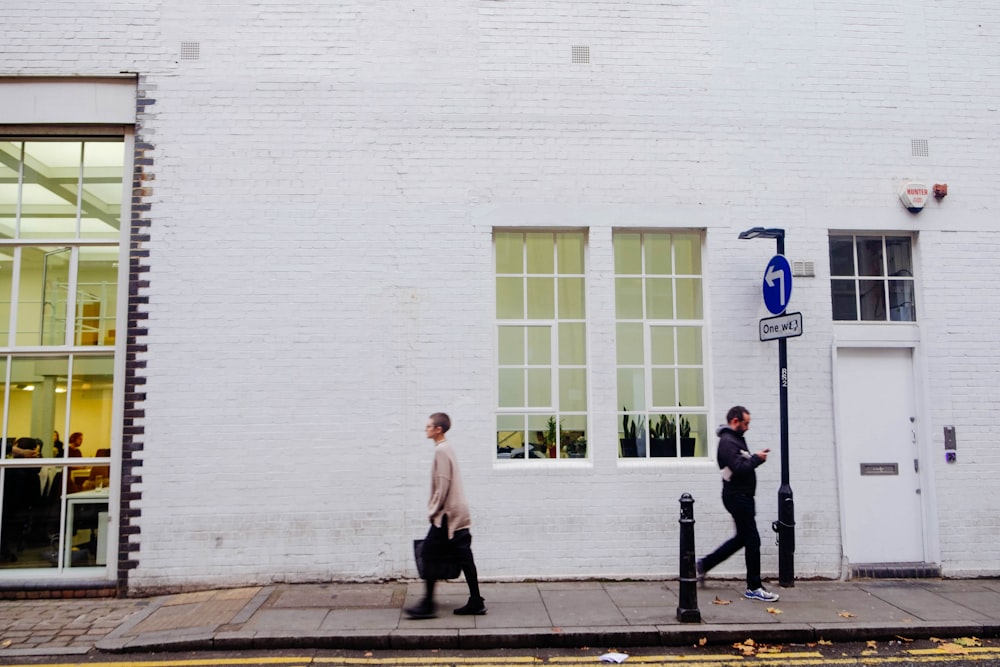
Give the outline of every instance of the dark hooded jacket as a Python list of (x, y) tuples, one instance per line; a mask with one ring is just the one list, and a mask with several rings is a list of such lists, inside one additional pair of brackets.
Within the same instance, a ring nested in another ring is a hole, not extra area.
[(755, 468), (764, 463), (762, 459), (750, 452), (743, 436), (724, 424), (717, 431), (719, 442), (717, 454), (717, 461), (723, 477), (723, 493), (737, 493), (753, 497), (756, 487), (756, 479)]

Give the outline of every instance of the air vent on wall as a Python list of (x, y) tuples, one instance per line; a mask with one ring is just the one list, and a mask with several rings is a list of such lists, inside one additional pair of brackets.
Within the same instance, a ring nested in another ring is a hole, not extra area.
[(200, 42), (192, 41), (187, 41), (185, 42), (181, 42), (180, 49), (180, 58), (183, 60), (198, 60), (200, 57)]
[(928, 140), (924, 139), (911, 139), (911, 152), (913, 157), (928, 157), (929, 153)]
[(815, 266), (813, 261), (793, 261), (792, 266), (792, 273), (794, 277), (815, 277)]
[(572, 63), (590, 63), (590, 47), (585, 45), (578, 45), (576, 46), (572, 46)]

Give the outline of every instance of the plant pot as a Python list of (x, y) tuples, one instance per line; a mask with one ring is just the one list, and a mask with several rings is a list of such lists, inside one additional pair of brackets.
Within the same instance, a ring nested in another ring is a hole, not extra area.
[(620, 440), (622, 458), (634, 458), (639, 456), (637, 443), (636, 439), (630, 438), (624, 438)]
[(650, 453), (651, 457), (661, 458), (666, 457), (676, 457), (677, 453), (675, 440), (656, 438), (652, 438), (650, 444)]
[(695, 457), (695, 445), (696, 441), (695, 438), (680, 438), (681, 444), (681, 457)]

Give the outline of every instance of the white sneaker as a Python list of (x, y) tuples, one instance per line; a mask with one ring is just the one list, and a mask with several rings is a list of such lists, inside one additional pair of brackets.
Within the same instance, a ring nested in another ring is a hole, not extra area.
[(752, 600), (771, 602), (777, 601), (780, 598), (778, 594), (768, 591), (762, 587), (753, 590), (747, 589), (744, 594), (745, 598)]

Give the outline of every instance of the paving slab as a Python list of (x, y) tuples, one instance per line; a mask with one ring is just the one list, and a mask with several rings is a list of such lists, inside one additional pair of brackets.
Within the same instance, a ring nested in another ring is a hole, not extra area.
[(947, 599), (919, 585), (907, 584), (886, 584), (874, 583), (862, 585), (862, 588), (888, 603), (905, 611), (920, 619), (927, 621), (988, 621), (989, 617), (979, 612)]
[(242, 627), (247, 630), (290, 631), (302, 633), (317, 631), (327, 616), (329, 610), (312, 608), (284, 609), (265, 609), (258, 610)]
[(677, 607), (678, 595), (672, 587), (667, 584), (651, 584), (647, 582), (628, 582), (616, 583), (605, 583), (604, 588), (611, 600), (619, 607)]
[(604, 626), (615, 625), (628, 626), (625, 618), (603, 588), (599, 586), (587, 586), (576, 589), (569, 587), (545, 587), (539, 586), (544, 604), (551, 620), (552, 625), (558, 627), (576, 627), (596, 625)]

